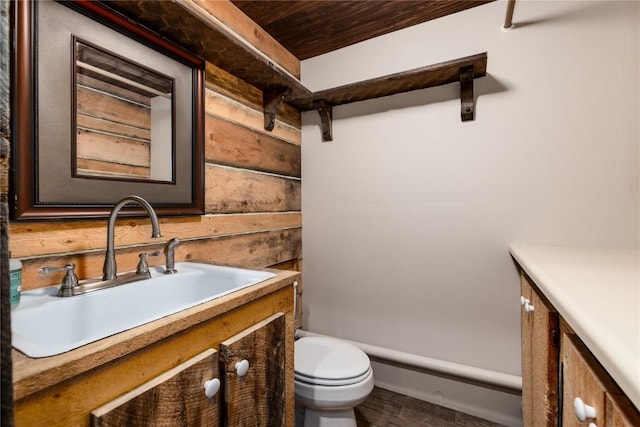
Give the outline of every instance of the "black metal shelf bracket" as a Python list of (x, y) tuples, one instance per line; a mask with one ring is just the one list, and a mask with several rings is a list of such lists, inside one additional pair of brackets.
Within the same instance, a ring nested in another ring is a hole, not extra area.
[(314, 105), (319, 114), (321, 121), (321, 125), (323, 142), (333, 141), (332, 134), (332, 106), (324, 100), (318, 100), (314, 101)]
[(270, 131), (274, 130), (276, 113), (280, 105), (290, 93), (292, 91), (287, 88), (283, 88), (279, 89), (269, 89), (263, 91), (264, 129)]
[(474, 121), (474, 112), (475, 108), (474, 103), (474, 64), (460, 68), (460, 88), (461, 110), (461, 121)]

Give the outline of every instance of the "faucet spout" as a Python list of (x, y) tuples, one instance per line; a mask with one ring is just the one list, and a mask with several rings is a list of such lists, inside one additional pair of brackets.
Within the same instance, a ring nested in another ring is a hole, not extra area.
[(161, 237), (159, 225), (157, 216), (151, 205), (145, 200), (139, 196), (131, 195), (125, 197), (116, 203), (111, 211), (108, 222), (107, 235), (107, 246), (103, 270), (103, 280), (114, 280), (117, 276), (117, 268), (114, 250), (114, 236), (115, 222), (119, 212), (126, 204), (133, 202), (138, 204), (145, 210), (151, 221), (152, 227), (152, 238), (157, 238)]

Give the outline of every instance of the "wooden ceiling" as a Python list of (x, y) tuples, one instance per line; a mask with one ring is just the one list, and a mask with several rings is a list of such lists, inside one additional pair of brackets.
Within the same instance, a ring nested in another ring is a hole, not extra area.
[(281, 0), (277, 1), (265, 0), (231, 0), (234, 4), (272, 36), (300, 60), (311, 58), (361, 41), (484, 4), (494, 0)]

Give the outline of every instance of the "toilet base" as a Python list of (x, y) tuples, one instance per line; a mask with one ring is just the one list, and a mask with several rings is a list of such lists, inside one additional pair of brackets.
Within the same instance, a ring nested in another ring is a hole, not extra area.
[(347, 409), (327, 411), (318, 411), (307, 407), (304, 412), (304, 427), (357, 427), (354, 409)]

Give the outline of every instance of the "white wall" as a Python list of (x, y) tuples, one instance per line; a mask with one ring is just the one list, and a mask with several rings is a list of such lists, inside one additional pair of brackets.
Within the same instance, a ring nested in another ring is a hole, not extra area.
[[(499, 1), (348, 47), (301, 63), (304, 85), (317, 90), (488, 51), (488, 76), (476, 81), (476, 121), (461, 123), (457, 84), (352, 104), (334, 108), (333, 142), (322, 143), (317, 113), (305, 113), (303, 120), (303, 267), (305, 328), (312, 331), (512, 374), (520, 375), (518, 276), (507, 251), (510, 243), (620, 247), (638, 247), (640, 215), (638, 205), (640, 62), (640, 8), (637, 2), (552, 1), (518, 1), (515, 11), (515, 29), (500, 31), (507, 3)], [(520, 402), (518, 397), (375, 363), (378, 385), (515, 426), (520, 423)]]

